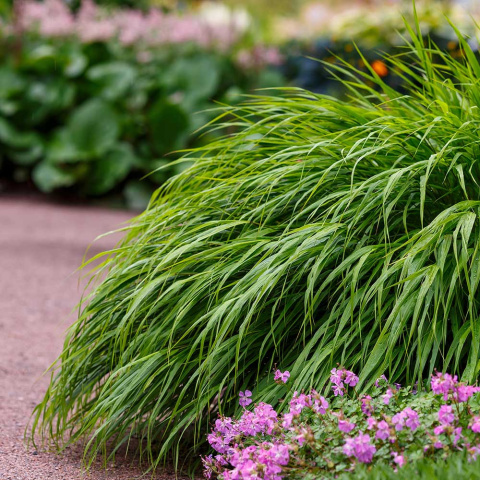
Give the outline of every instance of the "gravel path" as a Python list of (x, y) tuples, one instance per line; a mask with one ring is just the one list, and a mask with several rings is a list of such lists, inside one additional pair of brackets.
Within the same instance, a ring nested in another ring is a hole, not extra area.
[[(117, 458), (117, 464), (105, 467), (96, 463), (86, 475), (83, 468), (81, 448), (71, 448), (61, 455), (54, 453), (26, 449), (23, 439), (24, 431), (34, 406), (42, 397), (49, 380), (41, 375), (60, 352), (65, 330), (73, 318), (71, 311), (80, 297), (79, 275), (73, 273), (81, 262), (87, 246), (99, 235), (122, 225), (132, 214), (127, 212), (85, 207), (58, 206), (34, 200), (7, 199), (0, 199), (0, 480), (74, 480), (86, 478), (93, 480), (131, 480), (141, 478), (172, 479), (174, 475), (164, 472), (153, 477), (149, 474), (144, 477), (132, 458)], [(89, 251), (90, 256), (112, 246), (120, 238), (112, 236), (96, 242)]]

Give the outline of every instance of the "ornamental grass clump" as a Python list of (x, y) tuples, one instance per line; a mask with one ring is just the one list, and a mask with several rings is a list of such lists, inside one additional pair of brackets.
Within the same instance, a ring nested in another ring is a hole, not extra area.
[(360, 464), (389, 466), (396, 471), (410, 462), (416, 463), (424, 460), (439, 461), (445, 460), (453, 454), (463, 453), (468, 461), (476, 460), (480, 453), (480, 425), (478, 387), (459, 382), (457, 376), (436, 372), (431, 379), (431, 391), (427, 393), (410, 387), (404, 388), (397, 384), (389, 385), (385, 375), (378, 379), (372, 395), (359, 394), (355, 388), (359, 379), (354, 373), (343, 368), (332, 370), (330, 378), (333, 396), (328, 400), (312, 389), (309, 394), (295, 392), (291, 395), (286, 413), (278, 414), (271, 405), (262, 402), (255, 404), (253, 410), (248, 410), (240, 397), (240, 405), (245, 409), (239, 418), (219, 417), (207, 440), (216, 453), (203, 457), (204, 475), (206, 479), (237, 480), (327, 479), (338, 478), (340, 474), (353, 473)]
[[(209, 421), (219, 413), (229, 415), (238, 407), (238, 395), (276, 406), (283, 394), (281, 385), (270, 380), (275, 363), (291, 371), (293, 390), (323, 390), (336, 363), (359, 373), (357, 392), (364, 392), (384, 372), (391, 381), (412, 385), (427, 378), (436, 368), (456, 374), (464, 381), (473, 383), (478, 374), (480, 355), (479, 283), (480, 279), (480, 65), (468, 42), (458, 33), (463, 54), (455, 59), (431, 44), (425, 45), (411, 28), (409, 48), (384, 61), (409, 87), (401, 93), (387, 86), (372, 68), (362, 79), (351, 67), (337, 67), (353, 97), (348, 102), (295, 89), (252, 99), (242, 106), (224, 110), (216, 126), (235, 132), (184, 157), (195, 163), (154, 195), (148, 208), (126, 229), (125, 238), (97, 269), (97, 286), (82, 302), (80, 317), (70, 329), (52, 381), (43, 402), (36, 409), (34, 427), (61, 443), (88, 437), (87, 450), (92, 454), (103, 450), (108, 440), (127, 444), (132, 436), (139, 437), (143, 455), (155, 466), (178, 447), (202, 443)], [(339, 396), (347, 383), (337, 384)], [(364, 397), (364, 409), (370, 409), (369, 399)], [(256, 385), (250, 397), (246, 387)]]

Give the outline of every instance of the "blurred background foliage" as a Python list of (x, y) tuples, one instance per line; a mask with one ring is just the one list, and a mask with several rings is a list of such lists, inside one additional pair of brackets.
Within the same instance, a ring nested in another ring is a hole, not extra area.
[[(234, 103), (258, 88), (290, 85), (338, 96), (345, 94), (329, 72), (328, 65), (343, 59), (360, 70), (371, 68), (389, 83), (399, 88), (400, 79), (383, 63), (382, 54), (407, 41), (400, 12), (408, 18), (412, 11), (411, 0), (354, 0), (346, 2), (299, 0), (230, 0), (218, 1), (178, 0), (23, 0), (0, 0), (1, 29), (0, 36), (0, 175), (4, 188), (21, 185), (48, 193), (68, 194), (80, 198), (103, 198), (135, 208), (143, 208), (155, 188), (187, 166), (173, 162), (179, 155), (172, 152), (202, 144), (225, 132), (198, 133), (198, 129), (215, 117), (213, 109), (219, 103)], [(458, 43), (451, 35), (445, 15), (468, 32), (480, 7), (473, 1), (417, 0), (416, 5), (423, 34), (430, 36), (444, 49), (460, 54)], [(477, 51), (477, 41), (472, 35), (471, 46)]]

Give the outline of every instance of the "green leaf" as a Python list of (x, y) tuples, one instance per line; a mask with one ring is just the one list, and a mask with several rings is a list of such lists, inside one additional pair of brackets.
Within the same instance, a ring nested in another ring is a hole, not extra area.
[(149, 115), (149, 123), (151, 139), (156, 153), (162, 155), (170, 152), (175, 149), (180, 147), (185, 141), (188, 135), (189, 119), (187, 115), (180, 106), (161, 99), (153, 107)]
[(19, 93), (24, 89), (26, 82), (24, 78), (18, 73), (12, 69), (7, 66), (2, 66), (0, 69), (0, 98), (8, 98)]
[(64, 72), (65, 76), (69, 78), (73, 78), (77, 77), (82, 74), (85, 70), (88, 64), (88, 59), (82, 52), (78, 51), (72, 51), (68, 56), (64, 68)]
[(98, 195), (106, 193), (121, 181), (126, 178), (131, 168), (135, 163), (135, 156), (130, 145), (124, 143), (115, 146), (103, 155), (101, 159), (96, 160), (90, 173), (86, 189), (86, 193), (94, 195)]
[(40, 142), (28, 149), (29, 150), (19, 151), (13, 151), (9, 152), (9, 158), (15, 163), (19, 165), (27, 166), (32, 165), (40, 159), (41, 159), (44, 153), (44, 147)]
[(121, 62), (117, 61), (100, 64), (90, 68), (87, 73), (87, 78), (99, 86), (98, 95), (108, 100), (116, 100), (124, 96), (134, 86), (137, 75), (137, 71), (132, 65), (125, 62)]
[(116, 113), (110, 105), (104, 101), (97, 99), (93, 99), (88, 101), (75, 110), (68, 121), (67, 127), (73, 146), (79, 151), (83, 153), (88, 153), (94, 156), (99, 156), (106, 152), (116, 141), (119, 135), (119, 120)]
[(220, 80), (220, 71), (218, 63), (213, 57), (205, 55), (200, 55), (192, 58), (181, 58), (174, 62), (170, 68), (165, 71), (162, 80), (171, 92), (179, 92), (181, 99), (180, 103), (188, 110), (194, 111), (197, 103), (211, 98), (217, 90)]
[(22, 132), (18, 131), (6, 120), (0, 117), (0, 142), (1, 142), (10, 147), (18, 149), (29, 149), (34, 148), (41, 143), (39, 136), (33, 132)]
[(91, 153), (79, 151), (73, 140), (69, 129), (63, 128), (54, 132), (53, 137), (47, 146), (47, 160), (51, 163), (60, 165), (66, 163), (75, 163), (83, 161), (88, 161), (92, 159)]
[(38, 164), (34, 169), (32, 173), (32, 177), (35, 184), (41, 191), (48, 193), (58, 188), (71, 186), (75, 183), (76, 179), (74, 174), (63, 170), (56, 166), (44, 161)]

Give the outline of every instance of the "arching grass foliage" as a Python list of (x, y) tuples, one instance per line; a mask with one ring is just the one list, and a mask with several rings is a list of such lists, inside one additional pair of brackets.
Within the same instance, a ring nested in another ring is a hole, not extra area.
[(322, 388), (332, 367), (338, 363), (361, 372), (359, 386), (366, 389), (382, 372), (392, 379), (411, 382), (425, 378), (436, 368), (462, 373), (464, 380), (474, 381), (479, 371), (480, 324), (478, 287), (480, 280), (480, 64), (460, 33), (464, 56), (455, 60), (432, 45), (424, 46), (413, 31), (409, 49), (388, 60), (388, 67), (404, 77), (410, 91), (400, 93), (385, 85), (372, 69), (361, 81), (354, 70), (340, 67), (354, 98), (349, 102), (289, 89), (279, 96), (255, 97), (239, 108), (226, 109), (219, 120), (239, 131), (196, 152), (197, 162), (155, 195), (148, 209), (133, 222), (124, 239), (98, 269), (103, 279), (83, 303), (78, 321), (69, 331), (57, 369), (43, 403), (37, 407), (34, 427), (61, 442), (87, 436), (91, 453), (102, 449), (109, 438), (120, 444), (135, 435), (146, 441), (143, 452), (154, 465), (188, 438), (203, 442), (209, 421), (220, 411), (231, 412), (238, 407), (238, 390), (253, 389), (255, 398), (275, 403), (283, 392), (271, 382), (273, 365), (290, 371), (294, 389)]

